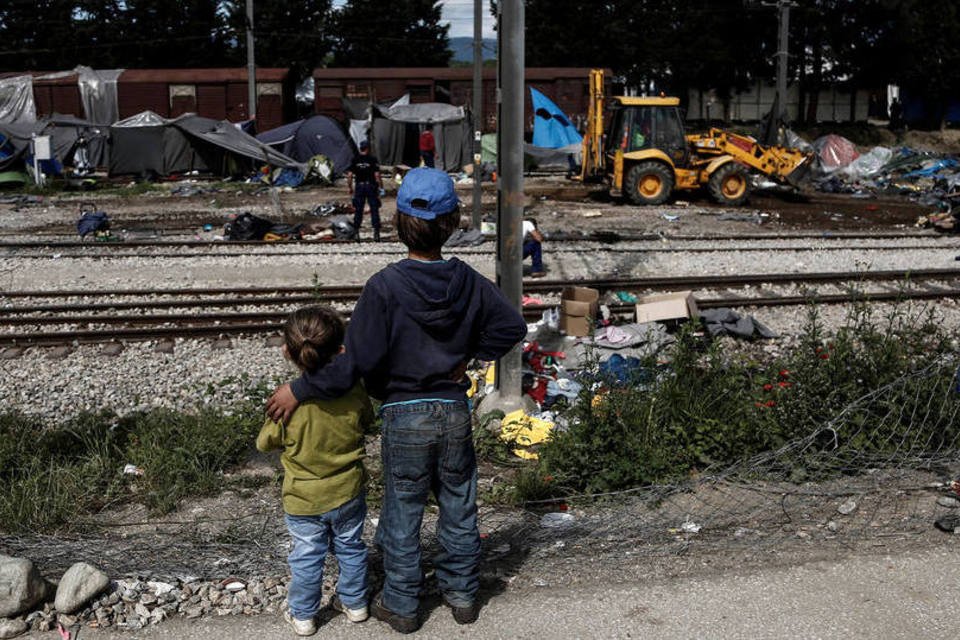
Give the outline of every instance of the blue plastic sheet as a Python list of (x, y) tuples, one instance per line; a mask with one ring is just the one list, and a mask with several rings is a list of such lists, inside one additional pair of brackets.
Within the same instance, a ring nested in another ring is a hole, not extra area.
[(566, 115), (552, 101), (539, 91), (531, 87), (531, 97), (535, 116), (532, 143), (534, 147), (556, 149), (582, 143), (582, 137)]

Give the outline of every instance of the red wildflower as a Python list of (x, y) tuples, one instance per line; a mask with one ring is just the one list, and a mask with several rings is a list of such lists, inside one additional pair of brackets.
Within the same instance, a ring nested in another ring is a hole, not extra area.
[(820, 353), (820, 358), (824, 360), (829, 359), (830, 355), (830, 354), (826, 352), (821, 354)]
[(781, 388), (788, 388), (792, 386), (792, 383), (782, 381), (777, 384)]
[(554, 478), (553, 477), (552, 475), (546, 475), (544, 478), (544, 482), (547, 483), (548, 483), (552, 482)]
[(755, 406), (759, 408), (763, 407), (764, 406), (763, 403), (759, 402), (755, 402)]
[(768, 383), (763, 385), (763, 389), (766, 391), (769, 391), (773, 389), (773, 385), (770, 383)]
[(785, 369), (779, 372), (779, 376), (783, 378), (785, 378), (789, 377), (790, 373), (790, 371)]
[(567, 511), (569, 507), (566, 503), (560, 503), (558, 506), (559, 511), (563, 512)]
[(776, 402), (772, 400), (769, 400), (764, 403), (764, 406), (769, 407), (774, 407), (776, 404)]

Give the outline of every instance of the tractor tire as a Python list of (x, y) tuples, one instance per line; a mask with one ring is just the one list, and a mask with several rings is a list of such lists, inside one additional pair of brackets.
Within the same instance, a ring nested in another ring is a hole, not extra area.
[(639, 162), (629, 169), (624, 180), (623, 193), (630, 202), (637, 205), (654, 205), (661, 204), (669, 198), (673, 190), (675, 179), (673, 169), (661, 162), (653, 161)]
[(710, 177), (708, 181), (708, 189), (711, 196), (718, 204), (729, 206), (738, 206), (744, 204), (749, 196), (750, 186), (749, 177), (746, 169), (741, 165), (735, 162), (729, 162), (716, 170)]

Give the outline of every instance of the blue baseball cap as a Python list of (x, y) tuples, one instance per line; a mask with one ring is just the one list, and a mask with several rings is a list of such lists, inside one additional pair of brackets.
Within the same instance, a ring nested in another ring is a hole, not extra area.
[(456, 194), (453, 181), (445, 172), (434, 168), (421, 167), (413, 169), (406, 174), (397, 194), (397, 209), (402, 213), (426, 220), (432, 220), (440, 216), (448, 214), (457, 210), (460, 203)]

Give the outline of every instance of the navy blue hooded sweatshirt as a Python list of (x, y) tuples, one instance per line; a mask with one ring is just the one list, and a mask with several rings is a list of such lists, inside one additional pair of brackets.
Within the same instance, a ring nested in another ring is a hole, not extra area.
[(526, 335), (526, 325), (521, 315), (511, 306), (492, 282), (458, 259), (454, 258), (441, 262), (423, 262), (407, 259), (388, 266), (373, 276), (366, 284), (354, 310), (345, 338), (345, 351), (321, 369), (306, 372), (291, 384), (293, 395), (301, 402), (310, 398), (331, 399), (345, 395), (361, 377), (370, 395), (386, 403), (423, 399), (463, 400), (469, 382), (452, 379), (451, 374), (461, 363), (474, 357), (484, 360), (494, 360), (505, 354)]

